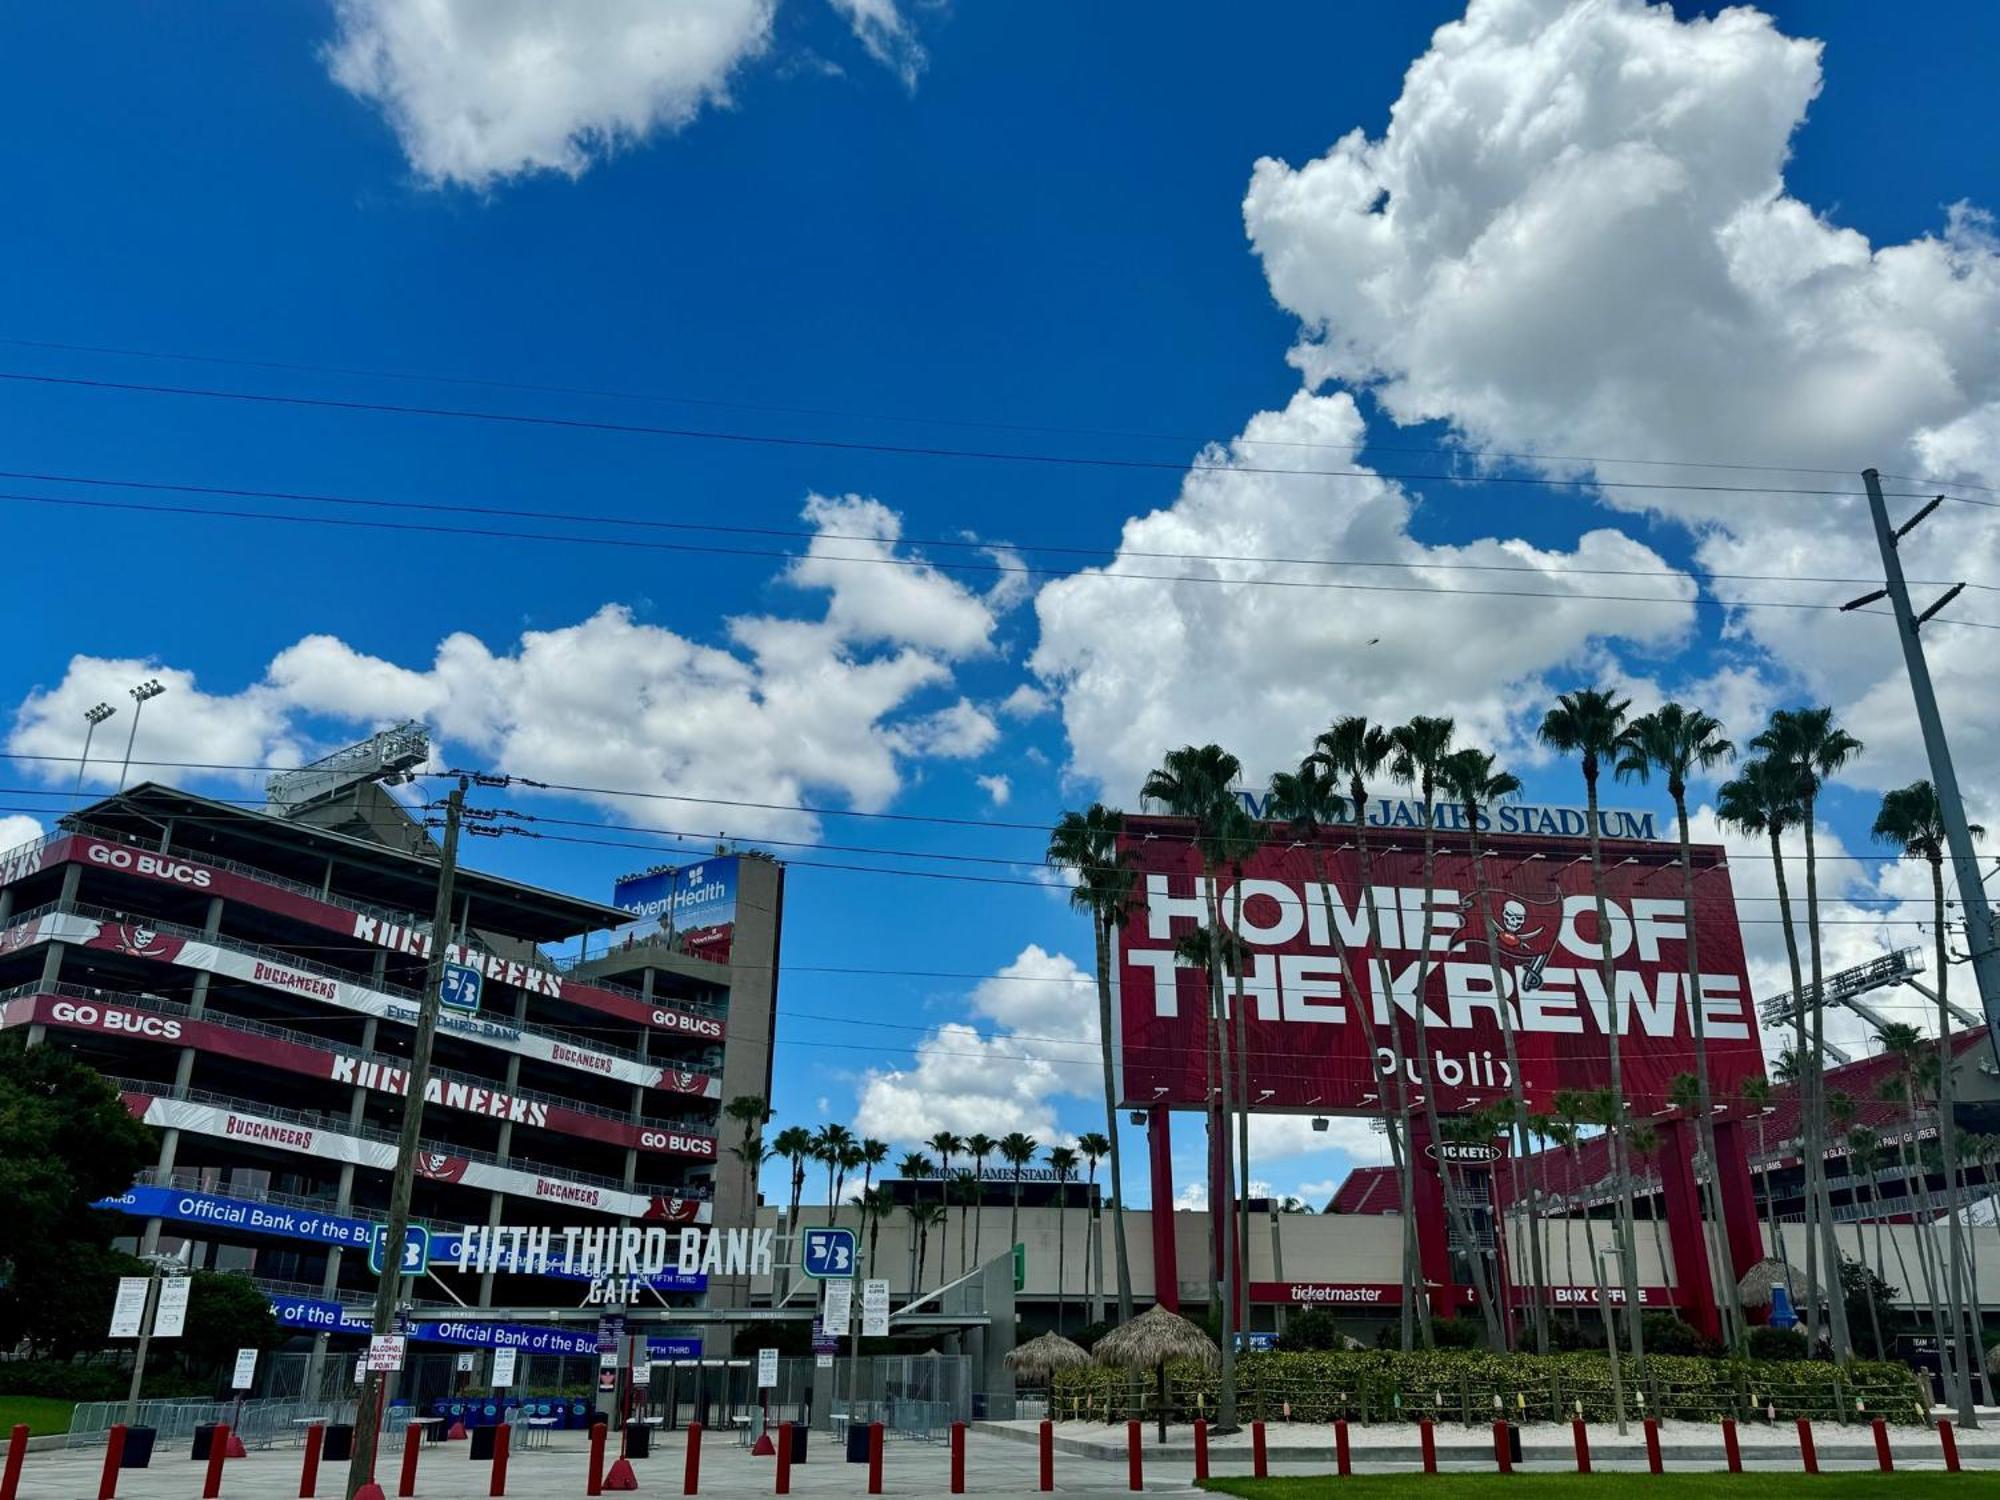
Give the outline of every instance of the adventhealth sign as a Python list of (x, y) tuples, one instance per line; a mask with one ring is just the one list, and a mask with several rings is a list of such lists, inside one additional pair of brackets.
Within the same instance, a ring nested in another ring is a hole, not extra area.
[[(1586, 808), (1520, 803), (1504, 803), (1481, 811), (1478, 826), (1480, 832), (1580, 838), (1588, 836), (1589, 826)], [(1427, 824), (1445, 833), (1467, 831), (1463, 805), (1447, 802), (1434, 803), (1427, 809), (1419, 799), (1369, 798), (1367, 824), (1372, 828), (1422, 829)], [(1659, 838), (1655, 813), (1600, 807), (1598, 815), (1600, 836), (1607, 838), (1651, 841)], [(1238, 787), (1236, 794), (1247, 813), (1260, 820), (1271, 819), (1269, 792)]]

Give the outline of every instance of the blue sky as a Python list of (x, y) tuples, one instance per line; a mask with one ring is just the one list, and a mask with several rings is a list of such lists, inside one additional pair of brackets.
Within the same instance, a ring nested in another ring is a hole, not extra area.
[[(431, 719), (450, 759), (583, 783), (987, 822), (983, 828), (584, 799), (516, 804), (551, 816), (1022, 861), (955, 867), (1025, 881), (1052, 815), (1096, 793), (1129, 802), (1148, 754), (1210, 736), (1273, 770), (1336, 712), (1454, 711), (1552, 801), (1575, 791), (1526, 734), (1550, 691), (1593, 680), (1707, 700), (1744, 740), (1775, 703), (1831, 701), (1877, 751), (1829, 809), (1828, 838), (1861, 851), (1875, 793), (1922, 773), (1881, 622), (1721, 603), (1834, 601), (1862, 590), (1783, 579), (1875, 570), (1853, 499), (1759, 493), (1827, 479), (1581, 463), (1564, 478), (1744, 483), (1733, 496), (1266, 474), (1284, 465), (1422, 472), (1550, 473), (1494, 452), (1937, 472), (1967, 496), (2000, 482), (1991, 94), (2000, 23), (1989, 7), (1780, 6), (1755, 14), (1496, 0), (1434, 44), (1463, 6), (1038, 6), (738, 0), (586, 7), (440, 5), (427, 32), (406, 0), (277, 5), (28, 7), (0, 18), (10, 220), (0, 251), (0, 371), (866, 444), (1139, 460), (1155, 467), (1014, 463), (227, 401), (4, 380), (5, 469), (18, 572), (1, 693), (15, 752), (74, 754), (80, 707), (147, 673), (169, 674), (141, 753), (261, 764), (337, 744), (405, 711)], [(1047, 889), (800, 867), (792, 875), (776, 1103), (787, 1120), (856, 1119), (879, 1130), (1093, 1128), (1086, 1057), (1065, 959), (1088, 965), (1087, 934)], [(988, 543), (1020, 552), (904, 545), (892, 555), (1070, 570), (1134, 551), (1403, 560), (1409, 568), (1338, 576), (1477, 589), (1498, 561), (1575, 595), (1549, 607), (1506, 598), (1265, 587), (1280, 565), (1223, 566), (1219, 585), (836, 565), (646, 547), (663, 541), (792, 553), (804, 542), (66, 485), (56, 475), (734, 526)], [(1984, 630), (1946, 626), (1932, 643), (1976, 801), (1997, 766)], [(584, 545), (44, 505), (26, 495), (588, 535)], [(477, 851), (508, 871), (594, 894), (648, 851), (502, 840)], [(1842, 954), (1910, 940), (1907, 873), (1853, 864)], [(1985, 511), (1952, 506), (1911, 554), (1918, 576), (2000, 580)], [(1282, 1190), (1337, 1180), (1350, 1148), (1275, 1128), (1258, 1152)], [(1564, 566), (1704, 574), (1620, 583), (1658, 603), (1595, 600)], [(9, 785), (45, 789), (68, 774), (17, 761)], [(835, 976), (836, 965), (1012, 979)], [(2000, 620), (1974, 589), (1955, 616)], [(602, 727), (636, 704), (628, 743)]]

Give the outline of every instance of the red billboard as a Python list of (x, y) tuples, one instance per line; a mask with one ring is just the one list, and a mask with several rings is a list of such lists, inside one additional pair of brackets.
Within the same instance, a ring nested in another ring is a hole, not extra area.
[[(1217, 872), (1221, 924), (1243, 939), (1248, 1106), (1261, 1110), (1374, 1113), (1393, 1079), (1398, 1051), (1413, 1087), (1428, 1074), (1442, 1112), (1474, 1111), (1505, 1097), (1509, 1084), (1501, 1007), (1511, 1024), (1529, 1107), (1546, 1112), (1558, 1090), (1609, 1086), (1609, 1017), (1617, 1013), (1626, 1096), (1641, 1113), (1664, 1107), (1674, 1078), (1695, 1068), (1688, 940), (1698, 944), (1699, 991), (1711, 1078), (1718, 1098), (1731, 1097), (1741, 1079), (1763, 1075), (1763, 1061), (1727, 865), (1719, 847), (1696, 846), (1693, 920), (1685, 908), (1677, 845), (1605, 840), (1603, 850), (1613, 982), (1607, 997), (1587, 847), (1580, 839), (1483, 839), (1488, 887), (1484, 911), (1465, 834), (1438, 831), (1428, 901), (1417, 830), (1383, 830), (1371, 839), (1373, 910), (1363, 891), (1353, 829), (1328, 830), (1316, 849), (1279, 830), (1243, 867), (1240, 922), (1233, 874)], [(1209, 920), (1211, 893), (1186, 823), (1130, 818), (1123, 843), (1139, 875), (1135, 910), (1119, 932), (1114, 967), (1121, 1097), (1134, 1106), (1200, 1108), (1210, 1097), (1206, 975), (1178, 961), (1175, 942)], [(1420, 988), (1430, 1067), (1419, 1066), (1417, 1019)], [(1353, 994), (1336, 947), (1345, 945)]]

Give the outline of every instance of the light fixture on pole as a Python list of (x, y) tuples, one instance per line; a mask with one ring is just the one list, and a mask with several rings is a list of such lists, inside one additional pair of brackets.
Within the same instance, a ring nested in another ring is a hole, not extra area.
[(135, 710), (118, 784), (118, 790), (122, 792), (129, 769), (138, 724), (144, 703), (164, 693), (167, 689), (155, 679), (148, 680), (128, 690), (135, 703)]
[(86, 735), (79, 761), (74, 798), (80, 798), (82, 790), (90, 745), (97, 726), (114, 715), (116, 708), (108, 703), (100, 702), (85, 711), (87, 723)]

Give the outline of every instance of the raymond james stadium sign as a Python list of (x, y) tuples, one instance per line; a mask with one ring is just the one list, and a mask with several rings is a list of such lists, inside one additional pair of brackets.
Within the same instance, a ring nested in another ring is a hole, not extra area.
[[(1526, 803), (1506, 803), (1481, 811), (1479, 831), (1550, 837), (1588, 837), (1587, 809)], [(1441, 832), (1463, 832), (1467, 828), (1463, 806), (1444, 802), (1434, 803), (1428, 811), (1419, 799), (1369, 798), (1367, 826), (1386, 829), (1422, 829), (1428, 822)], [(1659, 838), (1656, 813), (1601, 807), (1598, 814), (1600, 836), (1607, 838), (1650, 841)], [(1250, 788), (1238, 788), (1235, 793), (1246, 811), (1255, 819), (1269, 820), (1269, 792)]]

